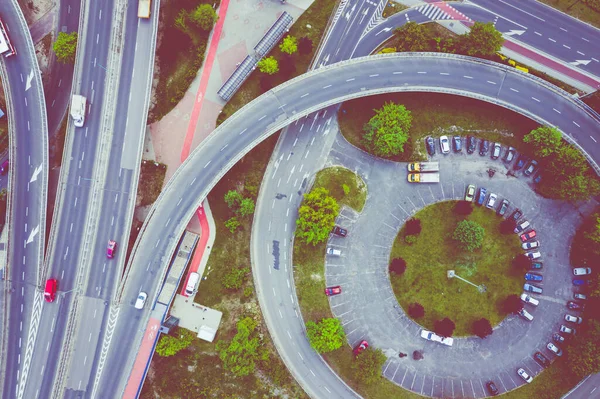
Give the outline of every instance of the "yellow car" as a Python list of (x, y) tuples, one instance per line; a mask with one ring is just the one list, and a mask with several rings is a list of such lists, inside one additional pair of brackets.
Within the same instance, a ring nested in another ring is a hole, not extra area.
[(468, 186), (466, 191), (465, 200), (466, 201), (472, 202), (474, 199), (475, 192), (476, 188), (474, 184), (473, 186), (472, 184)]

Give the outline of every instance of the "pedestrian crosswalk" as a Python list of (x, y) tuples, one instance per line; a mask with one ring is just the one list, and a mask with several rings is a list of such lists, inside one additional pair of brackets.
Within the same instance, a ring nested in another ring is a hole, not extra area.
[(426, 17), (431, 20), (453, 20), (466, 21), (470, 21), (472, 20), (465, 15), (449, 5), (445, 3), (437, 3), (435, 4), (425, 4), (417, 7), (416, 10), (421, 13)]

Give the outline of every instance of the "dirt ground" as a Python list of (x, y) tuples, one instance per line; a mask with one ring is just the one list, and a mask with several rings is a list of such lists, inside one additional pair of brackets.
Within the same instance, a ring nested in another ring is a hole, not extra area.
[(27, 23), (30, 25), (36, 21), (44, 15), (49, 11), (55, 6), (55, 0), (18, 0), (18, 4), (20, 5), (25, 17)]

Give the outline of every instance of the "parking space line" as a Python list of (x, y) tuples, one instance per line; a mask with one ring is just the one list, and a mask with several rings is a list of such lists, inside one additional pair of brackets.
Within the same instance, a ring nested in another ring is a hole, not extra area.
[(435, 201), (435, 197), (432, 190), (431, 186), (428, 186), (430, 193), (432, 197), (433, 201)]
[(481, 387), (484, 397), (485, 397), (485, 391), (483, 383), (481, 380), (481, 377), (479, 380)]
[(460, 381), (462, 396), (462, 397), (466, 396), (464, 394), (464, 390), (462, 378)]
[(416, 206), (412, 201), (409, 196), (408, 198), (407, 196), (408, 201), (412, 204), (413, 208), (413, 210), (418, 208)]
[(476, 396), (473, 385), (472, 380), (469, 380), (470, 382), (474, 398)]
[(428, 396), (433, 397), (433, 393), (435, 385), (435, 376), (432, 376), (432, 377), (431, 394)]
[(391, 212), (390, 211), (390, 215), (396, 219), (396, 220), (400, 221), (401, 220), (397, 217)]
[(411, 384), (410, 390), (412, 391), (414, 384), (414, 383), (416, 379), (417, 372), (415, 370), (415, 373), (413, 377), (413, 380)]
[(393, 227), (384, 222), (382, 222), (384, 225), (388, 227), (394, 231), (396, 231), (396, 228)]
[(426, 377), (426, 374), (423, 378), (422, 385), (420, 393), (422, 395), (423, 393), (424, 385)]
[(418, 190), (416, 190), (419, 197), (423, 203), (423, 205), (426, 205), (426, 203), (420, 192), (420, 190), (416, 189)]
[(454, 180), (452, 183), (452, 197), (454, 200), (455, 196), (454, 182)]
[(508, 375), (511, 380), (515, 386), (516, 387), (518, 387), (518, 384), (516, 383), (515, 382), (511, 376), (509, 375)]
[(398, 204), (398, 205), (403, 212), (408, 216), (410, 216), (410, 212), (409, 214), (402, 206)]
[(402, 387), (403, 385), (403, 383), (407, 373), (408, 369), (406, 369), (402, 380), (400, 384)]
[(453, 396), (453, 399), (455, 395), (454, 394), (454, 387), (453, 380), (451, 380), (452, 398)]
[(445, 194), (443, 188), (443, 184), (440, 183), (440, 187), (442, 192), (442, 196), (444, 200), (445, 198)]
[(395, 378), (395, 376), (399, 368), (400, 364), (401, 363), (397, 363), (397, 367), (393, 375), (392, 380), (396, 379)]
[(383, 374), (384, 376), (389, 366), (392, 362), (390, 359), (387, 363), (387, 364), (383, 371)]

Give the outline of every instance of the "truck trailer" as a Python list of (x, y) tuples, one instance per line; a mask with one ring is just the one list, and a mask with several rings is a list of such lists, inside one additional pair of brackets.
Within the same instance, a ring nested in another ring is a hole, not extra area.
[(16, 51), (13, 46), (9, 39), (8, 34), (2, 19), (0, 19), (0, 53), (6, 57), (8, 57), (16, 54)]
[(438, 172), (439, 170), (439, 162), (414, 162), (408, 164), (408, 171), (411, 172)]
[(150, 17), (151, 9), (151, 0), (139, 0), (138, 5), (138, 17), (141, 18), (148, 18)]
[(439, 183), (440, 179), (439, 178), (439, 173), (409, 173), (408, 176), (408, 182), (413, 183)]
[(71, 104), (70, 113), (76, 127), (83, 127), (85, 120), (85, 114), (87, 101), (86, 98), (80, 95), (73, 95)]

